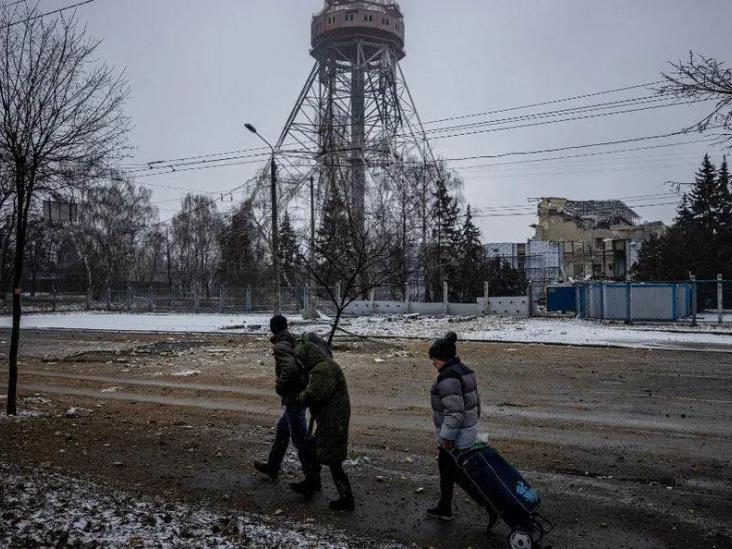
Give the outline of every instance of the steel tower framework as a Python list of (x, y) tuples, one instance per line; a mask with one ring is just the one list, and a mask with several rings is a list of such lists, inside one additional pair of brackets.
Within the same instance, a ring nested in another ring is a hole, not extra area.
[(367, 197), (371, 190), (378, 187), (383, 196), (403, 184), (407, 165), (423, 164), (424, 187), (431, 189), (438, 172), (431, 149), (399, 62), (405, 56), (403, 16), (397, 3), (389, 0), (326, 0), (325, 7), (312, 18), (312, 53), (315, 63), (289, 116), (275, 147), (283, 181), (282, 200), (289, 201), (296, 197), (303, 185), (312, 177), (316, 179), (318, 197), (336, 190), (349, 200), (354, 217), (362, 218), (369, 209)]

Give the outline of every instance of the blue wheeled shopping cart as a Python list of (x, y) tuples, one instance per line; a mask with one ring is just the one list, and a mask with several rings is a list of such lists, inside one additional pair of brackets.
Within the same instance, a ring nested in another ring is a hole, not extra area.
[(509, 543), (512, 549), (534, 549), (544, 536), (551, 531), (553, 526), (550, 521), (540, 516), (538, 512), (541, 500), (538, 494), (515, 468), (506, 461), (496, 449), (483, 444), (478, 444), (471, 449), (454, 455), (461, 470), (456, 483), (489, 512), (489, 532), (501, 518), (510, 527)]

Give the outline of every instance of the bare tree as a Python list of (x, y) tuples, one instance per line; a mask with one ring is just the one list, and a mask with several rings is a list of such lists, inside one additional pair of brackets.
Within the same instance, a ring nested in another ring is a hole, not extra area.
[[(385, 238), (377, 223), (372, 219), (365, 218), (364, 223), (356, 223), (348, 213), (350, 209), (346, 207), (344, 216), (348, 223), (343, 225), (334, 224), (326, 231), (321, 230), (313, 245), (308, 244), (302, 250), (298, 249), (299, 260), (292, 264), (306, 276), (312, 278), (325, 294), (328, 300), (334, 305), (336, 312), (327, 343), (331, 344), (341, 318), (348, 306), (374, 288), (393, 283), (401, 274), (393, 267), (397, 259), (398, 251), (390, 239)], [(316, 259), (314, 263), (310, 260), (314, 255)]]
[(663, 74), (666, 83), (656, 90), (661, 95), (670, 95), (683, 99), (689, 99), (697, 101), (715, 101), (714, 109), (693, 127), (700, 132), (705, 132), (711, 130), (719, 130), (720, 141), (732, 148), (732, 70), (725, 68), (724, 63), (701, 55), (690, 52), (688, 60), (671, 64), (675, 71), (668, 74)]
[(221, 230), (223, 224), (222, 217), (213, 201), (204, 195), (197, 195), (189, 194), (184, 197), (181, 210), (172, 220), (172, 234), (175, 246), (175, 255), (179, 277), (189, 288), (200, 287), (205, 289), (207, 298), (210, 298), (211, 287), (219, 262), (220, 252), (217, 237)]
[(95, 169), (122, 154), (130, 122), (121, 110), (129, 93), (124, 77), (98, 61), (98, 41), (90, 39), (75, 18), (45, 19), (33, 7), (21, 12), (6, 9), (0, 12), (0, 163), (12, 182), (12, 192), (18, 210), (15, 222), (16, 242), (13, 275), (13, 313), (9, 357), (9, 372), (7, 414), (17, 414), (17, 363), (20, 333), (22, 279), (30, 209), (43, 195), (61, 192), (70, 180), (63, 176), (71, 170), (78, 175)]

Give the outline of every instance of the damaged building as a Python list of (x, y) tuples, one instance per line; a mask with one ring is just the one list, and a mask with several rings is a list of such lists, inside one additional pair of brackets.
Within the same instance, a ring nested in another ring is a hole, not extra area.
[(600, 280), (625, 280), (636, 262), (642, 242), (651, 236), (663, 234), (666, 228), (662, 222), (641, 223), (640, 215), (620, 200), (582, 201), (551, 197), (540, 199), (537, 206), (538, 222), (534, 225), (535, 237), (526, 243), (498, 243), (485, 245), (488, 257), (499, 257), (516, 268), (525, 270), (527, 278), (536, 282), (576, 281), (593, 279)]

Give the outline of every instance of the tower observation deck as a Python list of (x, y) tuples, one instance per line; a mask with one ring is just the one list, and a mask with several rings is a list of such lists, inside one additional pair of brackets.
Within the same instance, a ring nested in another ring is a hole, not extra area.
[(403, 15), (397, 3), (392, 0), (327, 0), (324, 8), (313, 16), (311, 31), (312, 38), (311, 43), (313, 56), (319, 58), (323, 47), (333, 40), (364, 39), (389, 45), (395, 50), (398, 60), (404, 57), (405, 32)]

